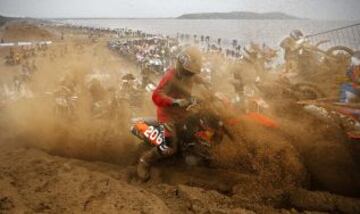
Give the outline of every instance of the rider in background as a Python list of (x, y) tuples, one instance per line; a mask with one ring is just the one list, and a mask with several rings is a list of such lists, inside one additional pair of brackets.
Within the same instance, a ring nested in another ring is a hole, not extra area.
[(284, 49), (284, 59), (286, 63), (286, 69), (285, 67), (286, 72), (295, 71), (298, 69), (298, 59), (299, 51), (303, 42), (305, 41), (303, 33), (299, 30), (294, 30), (290, 33), (291, 34), (281, 41), (280, 46), (280, 47)]
[(153, 91), (152, 99), (157, 108), (157, 116), (158, 122), (164, 126), (164, 142), (159, 146), (153, 148), (142, 155), (137, 166), (137, 174), (141, 179), (146, 180), (150, 177), (149, 173), (151, 165), (158, 160), (172, 156), (178, 152), (178, 141), (176, 135), (176, 124), (181, 124), (181, 121), (185, 120), (187, 113), (186, 108), (190, 103), (191, 94), (193, 83), (202, 81), (196, 74), (200, 73), (202, 65), (202, 55), (199, 49), (192, 47), (187, 47), (178, 55), (175, 68), (169, 68), (164, 75), (156, 89)]
[(351, 82), (349, 83), (345, 83), (341, 85), (340, 94), (340, 102), (344, 103), (348, 103), (357, 98), (359, 98), (360, 94), (360, 51), (355, 51), (357, 52), (354, 52), (351, 58), (351, 62), (350, 66), (345, 74), (350, 78)]

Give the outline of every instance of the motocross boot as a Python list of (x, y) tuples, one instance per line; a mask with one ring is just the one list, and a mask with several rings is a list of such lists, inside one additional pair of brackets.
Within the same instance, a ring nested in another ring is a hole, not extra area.
[(150, 170), (151, 166), (154, 162), (158, 160), (162, 157), (157, 148), (152, 148), (151, 150), (144, 153), (141, 157), (137, 166), (137, 174), (139, 178), (143, 181), (147, 181), (150, 177)]

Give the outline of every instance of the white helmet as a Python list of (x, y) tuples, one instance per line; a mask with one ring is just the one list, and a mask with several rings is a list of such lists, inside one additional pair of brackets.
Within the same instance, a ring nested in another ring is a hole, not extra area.
[(351, 59), (351, 65), (354, 66), (359, 66), (360, 64), (360, 51), (355, 51), (352, 56)]
[(290, 34), (291, 37), (296, 40), (302, 39), (304, 37), (303, 33), (299, 30), (293, 30)]

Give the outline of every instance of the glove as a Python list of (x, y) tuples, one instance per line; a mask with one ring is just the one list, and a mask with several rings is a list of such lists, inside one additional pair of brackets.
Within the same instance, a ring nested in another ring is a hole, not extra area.
[(190, 101), (189, 101), (186, 99), (175, 99), (173, 102), (173, 106), (184, 107), (188, 107), (186, 106), (190, 105)]

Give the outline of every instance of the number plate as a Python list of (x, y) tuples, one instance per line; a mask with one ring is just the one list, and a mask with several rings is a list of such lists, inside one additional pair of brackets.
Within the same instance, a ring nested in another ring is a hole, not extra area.
[(151, 144), (158, 146), (162, 144), (165, 141), (164, 128), (161, 124), (160, 127), (156, 128), (153, 126), (149, 126), (143, 133), (146, 138), (151, 142)]

